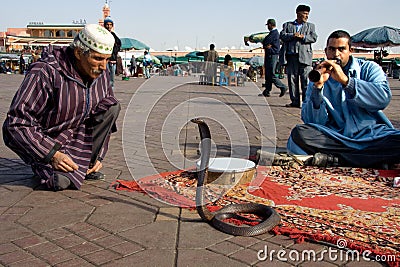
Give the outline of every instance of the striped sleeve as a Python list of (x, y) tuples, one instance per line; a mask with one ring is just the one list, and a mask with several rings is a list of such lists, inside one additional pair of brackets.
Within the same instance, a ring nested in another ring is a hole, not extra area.
[(60, 147), (54, 140), (45, 134), (41, 126), (41, 121), (47, 119), (43, 117), (46, 109), (46, 104), (52, 101), (49, 95), (49, 87), (51, 84), (50, 76), (43, 70), (43, 65), (37, 64), (25, 78), (15, 96), (11, 104), (6, 120), (4, 130), (7, 131), (10, 141), (14, 143), (19, 147), (25, 149), (24, 153), (35, 161), (44, 162), (49, 162), (54, 154)]

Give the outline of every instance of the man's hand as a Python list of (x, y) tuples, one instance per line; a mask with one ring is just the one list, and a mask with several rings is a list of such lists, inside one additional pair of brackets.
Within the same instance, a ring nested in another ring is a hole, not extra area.
[(349, 79), (345, 73), (343, 71), (340, 65), (336, 63), (336, 60), (326, 60), (319, 64), (316, 68), (321, 74), (321, 77), (319, 81), (314, 83), (314, 87), (321, 89), (326, 81), (331, 77), (335, 80), (342, 84), (343, 86), (347, 86)]
[(91, 168), (87, 170), (87, 174), (89, 174), (93, 172), (98, 172), (103, 166), (101, 162), (100, 161), (96, 161), (95, 165)]
[(65, 172), (72, 172), (78, 169), (78, 165), (67, 155), (61, 152), (57, 151), (54, 155), (51, 160), (51, 164), (55, 170), (57, 170)]
[(349, 80), (348, 76), (344, 73), (342, 68), (341, 65), (337, 64), (336, 60), (329, 60), (326, 62), (329, 62), (331, 66), (328, 71), (330, 72), (330, 76), (335, 80), (342, 84), (343, 86), (347, 86)]
[(294, 37), (301, 39), (304, 39), (304, 35), (299, 33), (300, 32), (296, 32), (295, 34), (294, 32)]

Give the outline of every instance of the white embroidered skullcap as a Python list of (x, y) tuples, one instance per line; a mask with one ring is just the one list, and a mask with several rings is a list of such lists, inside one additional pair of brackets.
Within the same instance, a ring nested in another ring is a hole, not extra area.
[(79, 39), (87, 46), (91, 49), (99, 53), (104, 54), (112, 54), (112, 52), (115, 40), (112, 34), (108, 30), (101, 26), (96, 24), (87, 24), (79, 33)]

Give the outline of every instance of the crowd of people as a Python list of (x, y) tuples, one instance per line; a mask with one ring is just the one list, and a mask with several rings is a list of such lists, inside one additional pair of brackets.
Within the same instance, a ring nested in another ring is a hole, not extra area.
[(7, 56), (3, 58), (2, 59), (0, 63), (0, 73), (10, 74), (14, 73), (25, 74), (25, 71), (28, 69), (29, 65), (37, 61), (42, 55), (43, 48), (33, 49), (29, 49), (31, 48), (27, 49), (24, 49), (18, 53), (20, 53), (18, 58), (8, 57)]
[[(113, 31), (114, 21), (107, 17), (104, 21), (104, 27), (94, 24), (86, 24), (68, 47), (58, 48), (47, 51), (27, 68), (22, 55), (20, 61), (21, 68), (25, 73), (24, 80), (14, 96), (2, 128), (4, 143), (31, 166), (36, 178), (49, 189), (57, 191), (69, 188), (79, 189), (85, 179), (105, 179), (100, 170), (108, 148), (110, 134), (116, 131), (116, 121), (121, 107), (114, 94), (114, 79), (117, 61), (117, 54), (121, 46), (120, 40)], [(283, 23), (283, 29), (278, 33), (275, 19), (267, 19), (266, 24), (270, 33), (263, 41), (265, 52), (265, 88), (260, 96), (269, 97), (273, 84), (280, 89), (280, 98), (289, 90), (291, 102), (286, 107), (301, 108), (301, 117), (304, 123), (294, 127), (288, 139), (287, 148), (290, 154), (313, 155), (311, 164), (324, 167), (337, 166), (392, 168), (400, 161), (400, 130), (395, 129), (383, 112), (391, 100), (391, 92), (385, 74), (379, 65), (353, 57), (350, 34), (343, 30), (337, 30), (328, 36), (325, 51), (327, 59), (317, 66), (320, 78), (310, 83), (307, 77), (312, 68), (312, 45), (317, 39), (315, 25), (308, 22), (310, 6), (300, 5), (296, 9), (297, 19)], [(215, 63), (219, 59), (213, 43), (205, 54), (207, 70), (211, 76), (215, 76)], [(281, 61), (287, 67), (288, 85), (283, 84), (275, 75), (277, 62)], [(146, 50), (143, 60), (145, 78), (151, 78), (148, 70), (152, 63), (152, 56)], [(136, 72), (136, 60), (134, 55), (131, 60), (131, 76)], [(232, 59), (226, 56), (225, 65), (231, 67)]]

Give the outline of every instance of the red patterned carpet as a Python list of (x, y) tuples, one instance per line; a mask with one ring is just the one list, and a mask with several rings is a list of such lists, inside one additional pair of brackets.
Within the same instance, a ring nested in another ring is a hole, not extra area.
[[(276, 166), (270, 167), (258, 166), (257, 171), (257, 176), (251, 184), (239, 185), (232, 188), (212, 184), (207, 187), (207, 197), (210, 201), (209, 210), (216, 210), (223, 206), (231, 203), (254, 202), (274, 206), (282, 218), (281, 224), (273, 229), (274, 234), (284, 234), (296, 239), (300, 242), (305, 239), (328, 242), (336, 245), (339, 241), (344, 242), (346, 248), (363, 252), (367, 252), (371, 255), (387, 256), (391, 260), (387, 262), (390, 266), (399, 266), (400, 262), (400, 188), (393, 188), (393, 176), (400, 176), (400, 170), (389, 171), (349, 168), (330, 168), (302, 167), (296, 168)], [(138, 182), (118, 180), (114, 187), (118, 190), (126, 190), (141, 191), (160, 199), (172, 205), (190, 208), (195, 207), (196, 173), (184, 171), (178, 171), (142, 178)], [(393, 262), (394, 254), (397, 260)]]

